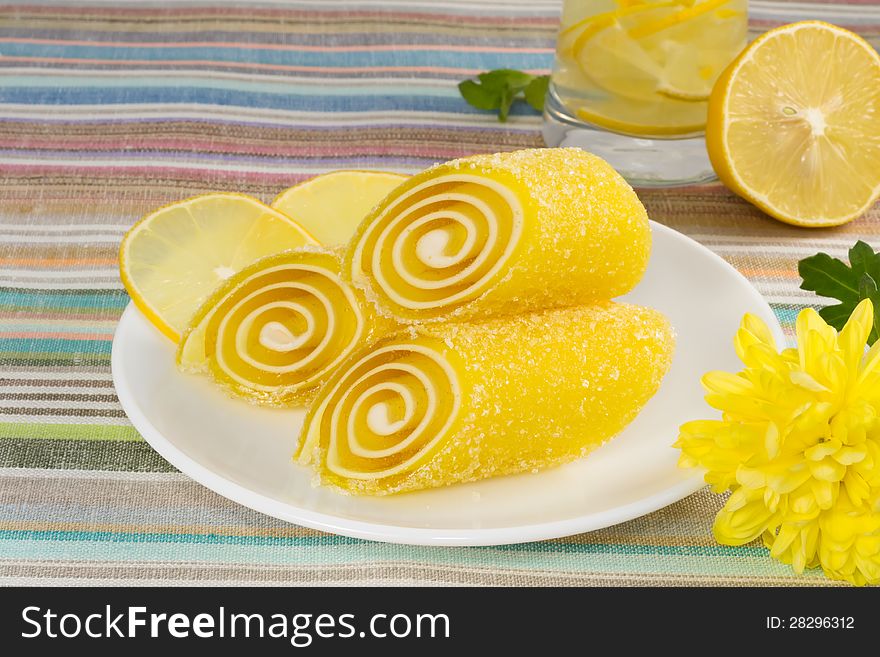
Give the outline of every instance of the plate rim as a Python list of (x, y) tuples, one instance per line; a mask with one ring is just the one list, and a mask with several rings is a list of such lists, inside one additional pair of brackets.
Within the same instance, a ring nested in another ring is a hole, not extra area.
[[(284, 521), (317, 530), (359, 539), (419, 546), (495, 546), (555, 539), (609, 527), (649, 514), (682, 499), (706, 486), (701, 471), (696, 470), (677, 484), (645, 498), (596, 513), (543, 523), (485, 528), (437, 529), (368, 522), (307, 509), (263, 495), (217, 473), (187, 455), (157, 429), (142, 410), (134, 394), (122, 376), (122, 346), (126, 337), (120, 335), (120, 328), (129, 316), (140, 312), (130, 301), (117, 322), (111, 349), (111, 375), (119, 402), (131, 423), (149, 445), (174, 467), (193, 480), (225, 498), (256, 511)], [(709, 254), (710, 258), (744, 283), (756, 303), (765, 307), (773, 321), (769, 328), (780, 345), (785, 343), (785, 337), (777, 317), (767, 301), (745, 276), (720, 256), (697, 241), (672, 228), (651, 220), (651, 232), (660, 232)]]

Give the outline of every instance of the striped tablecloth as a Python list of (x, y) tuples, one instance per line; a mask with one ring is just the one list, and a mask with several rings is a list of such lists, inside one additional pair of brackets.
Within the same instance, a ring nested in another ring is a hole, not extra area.
[[(265, 517), (219, 497), (174, 470), (133, 431), (116, 399), (109, 372), (111, 335), (128, 299), (117, 278), (116, 251), (120, 237), (136, 218), (152, 208), (196, 193), (235, 189), (269, 200), (281, 189), (320, 172), (343, 167), (413, 172), (441, 159), (540, 144), (540, 118), (522, 109), (505, 125), (469, 107), (457, 96), (456, 81), (485, 69), (507, 67), (544, 72), (550, 64), (559, 8), (557, 0), (198, 1), (142, 2), (93, 0), (89, 5), (40, 1), (0, 6), (0, 486), (0, 583), (502, 584), (825, 584), (821, 574), (794, 575), (757, 545), (734, 548), (715, 545), (709, 529), (721, 500), (705, 491), (649, 516), (600, 531), (548, 542), (487, 548), (422, 548), (381, 544), (328, 535)], [(670, 191), (641, 192), (652, 217), (697, 239), (729, 260), (768, 298), (789, 334), (796, 311), (815, 300), (797, 289), (796, 260), (821, 249), (840, 256), (857, 237), (878, 245), (880, 209), (841, 229), (804, 231), (770, 220), (716, 184)], [(878, 43), (880, 10), (873, 0), (851, 4), (756, 3), (755, 29), (808, 16), (822, 17), (856, 29)]]

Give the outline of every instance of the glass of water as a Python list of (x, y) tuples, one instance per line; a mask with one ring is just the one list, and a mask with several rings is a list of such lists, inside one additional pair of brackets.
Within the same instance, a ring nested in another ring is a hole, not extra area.
[(747, 43), (748, 0), (565, 0), (549, 94), (545, 105), (544, 136), (547, 146), (580, 146), (602, 157), (634, 184), (643, 186), (685, 184), (713, 179), (703, 136), (707, 115), (708, 98), (714, 82)]

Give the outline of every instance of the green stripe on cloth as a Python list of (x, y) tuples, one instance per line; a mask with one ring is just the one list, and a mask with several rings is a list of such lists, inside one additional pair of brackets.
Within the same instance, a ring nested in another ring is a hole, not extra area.
[(177, 470), (155, 452), (148, 444), (142, 441), (114, 441), (73, 439), (53, 440), (33, 440), (18, 438), (8, 438), (0, 440), (0, 467), (103, 470), (113, 471), (117, 470), (137, 472), (173, 472)]
[(16, 438), (33, 439), (107, 441), (142, 441), (143, 439), (137, 431), (130, 425), (122, 425), (64, 424), (46, 424), (30, 423), (26, 424), (10, 423), (0, 423), (0, 439)]

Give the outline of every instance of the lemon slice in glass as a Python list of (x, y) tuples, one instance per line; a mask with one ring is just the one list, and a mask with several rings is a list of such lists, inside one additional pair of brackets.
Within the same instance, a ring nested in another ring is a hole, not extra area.
[(655, 96), (658, 83), (663, 74), (663, 65), (645, 49), (639, 41), (631, 36), (630, 31), (644, 22), (658, 21), (663, 17), (675, 13), (680, 7), (675, 3), (663, 3), (655, 5), (639, 5), (622, 9), (605, 15), (598, 15), (586, 25), (572, 45), (572, 55), (583, 75), (612, 95), (635, 100), (646, 100)]
[(649, 137), (679, 137), (703, 132), (705, 124), (705, 104), (667, 98), (634, 103), (630, 102), (625, 103), (613, 98), (606, 101), (592, 102), (589, 106), (576, 109), (577, 116), (582, 120), (608, 130), (625, 134)]
[(730, 0), (705, 0), (698, 3), (669, 2), (626, 6), (582, 22), (582, 26), (571, 46), (571, 53), (583, 75), (609, 96), (606, 103), (591, 102), (580, 117), (609, 129), (641, 135), (684, 135), (702, 130), (705, 120), (705, 105), (692, 108), (655, 102), (668, 100), (703, 103), (708, 99), (713, 83), (745, 43), (745, 23), (740, 12), (724, 7)]

